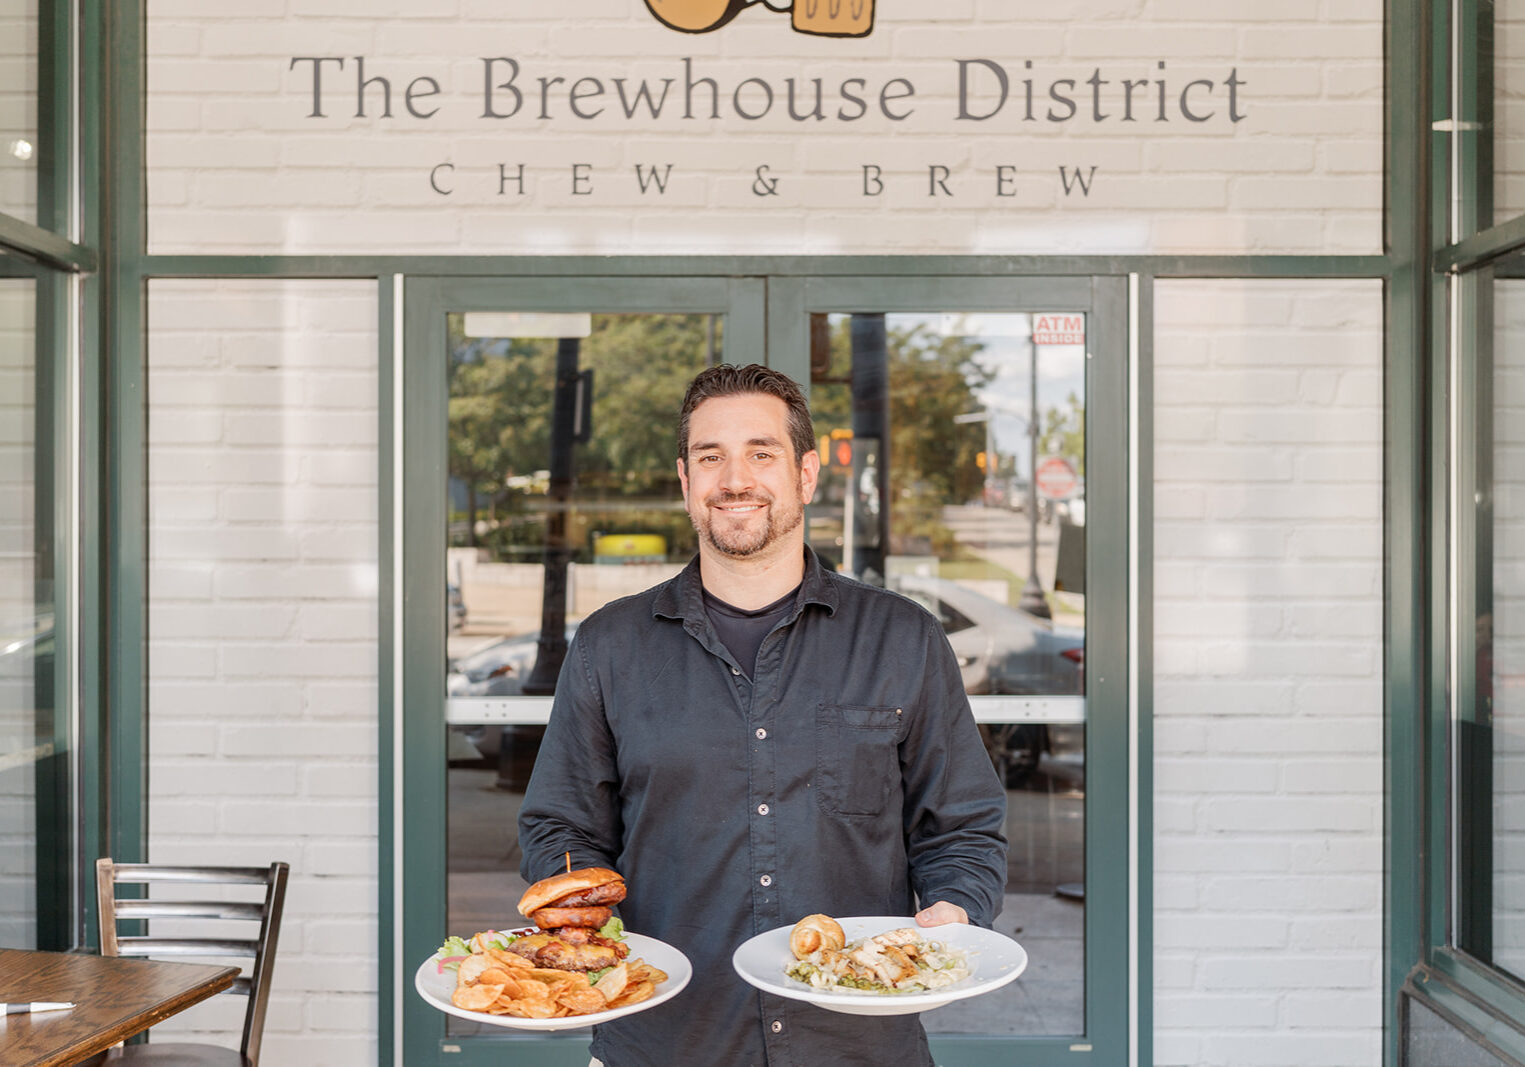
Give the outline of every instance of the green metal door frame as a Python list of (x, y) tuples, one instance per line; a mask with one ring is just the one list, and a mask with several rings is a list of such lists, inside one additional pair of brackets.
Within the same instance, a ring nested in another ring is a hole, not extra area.
[(383, 571), (397, 582), (383, 613), (383, 709), (383, 755), (382, 808), (396, 813), (391, 841), (383, 840), (380, 944), (397, 948), (383, 964), (381, 999), (383, 1063), (393, 1042), (408, 1065), (499, 1063), (510, 1050), (519, 1064), (581, 1066), (587, 1062), (587, 1035), (446, 1038), (444, 1017), (411, 992), (412, 970), (431, 955), (446, 933), (444, 664), (446, 624), (440, 587), (445, 571), (447, 405), (445, 315), (456, 310), (725, 312), (727, 362), (767, 362), (808, 384), (808, 314), (812, 311), (1070, 311), (1088, 314), (1087, 417), (1088, 524), (1087, 583), (1086, 1033), (1036, 1038), (934, 1036), (933, 1049), (943, 1067), (971, 1067), (1019, 1055), (1033, 1067), (1066, 1064), (1148, 1064), (1151, 1052), (1138, 1048), (1139, 1020), (1129, 1014), (1151, 996), (1147, 912), (1139, 912), (1150, 878), (1147, 792), (1141, 791), (1150, 755), (1130, 659), (1148, 661), (1137, 587), (1140, 531), (1139, 463), (1130, 469), (1130, 452), (1147, 451), (1135, 400), (1145, 349), (1130, 326), (1130, 296), (1136, 304), (1139, 285), (1124, 276), (968, 276), (915, 273), (916, 260), (896, 257), (880, 277), (825, 274), (662, 276), (409, 277), (403, 285), (393, 367), (384, 380), (383, 464), (393, 463), (395, 537), (390, 568), (383, 534)]

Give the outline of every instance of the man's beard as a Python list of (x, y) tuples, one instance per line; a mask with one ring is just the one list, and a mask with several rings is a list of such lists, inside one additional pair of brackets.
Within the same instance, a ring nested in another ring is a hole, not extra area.
[[(702, 523), (697, 516), (690, 516), (696, 531), (723, 555), (740, 559), (756, 555), (801, 525), (803, 518), (803, 504), (789, 505), (789, 501), (780, 502), (771, 497), (760, 497), (754, 494), (738, 496), (722, 492), (713, 495), (705, 501)], [(767, 508), (767, 522), (759, 529), (752, 529), (740, 524), (724, 533), (718, 528), (711, 508), (717, 504), (734, 504), (755, 503)]]

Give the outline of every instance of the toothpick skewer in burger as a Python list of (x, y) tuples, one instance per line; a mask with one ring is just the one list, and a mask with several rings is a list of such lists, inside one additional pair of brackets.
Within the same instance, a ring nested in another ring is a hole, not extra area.
[(507, 950), (531, 960), (536, 966), (560, 970), (589, 972), (615, 966), (629, 954), (628, 945), (601, 932), (612, 919), (612, 907), (624, 899), (627, 890), (622, 876), (610, 869), (593, 867), (574, 870), (542, 880), (531, 886), (518, 902), (519, 911), (536, 924), (540, 932), (518, 938), (508, 944)]

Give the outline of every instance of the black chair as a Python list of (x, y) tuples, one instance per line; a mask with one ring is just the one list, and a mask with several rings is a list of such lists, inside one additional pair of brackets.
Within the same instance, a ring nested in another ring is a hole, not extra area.
[[(97, 860), (97, 892), (102, 955), (132, 957), (251, 957), (253, 962), (227, 992), (247, 996), (248, 1002), (241, 1045), (238, 1050), (197, 1043), (153, 1043), (121, 1046), (110, 1051), (105, 1062), (160, 1067), (257, 1067), (269, 995), (269, 979), (276, 949), (288, 875), (288, 863), (274, 862), (267, 868), (237, 867), (183, 867), (148, 864), (114, 864), (108, 857)], [(156, 919), (240, 920), (258, 924), (257, 936), (162, 937), (118, 935), (117, 923)], [(263, 901), (199, 900), (154, 900), (147, 887), (153, 884), (176, 884), (180, 886), (264, 885)], [(118, 885), (144, 885), (143, 897), (118, 897)]]

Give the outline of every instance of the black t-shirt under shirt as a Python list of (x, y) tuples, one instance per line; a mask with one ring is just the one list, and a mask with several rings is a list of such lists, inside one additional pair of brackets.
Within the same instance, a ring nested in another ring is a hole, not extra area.
[(703, 591), (703, 601), (706, 612), (719, 637), (749, 678), (754, 675), (757, 654), (761, 644), (777, 623), (787, 616), (792, 607), (800, 587), (796, 587), (781, 598), (759, 609), (748, 611), (733, 606), (713, 596), (707, 591)]

